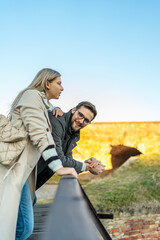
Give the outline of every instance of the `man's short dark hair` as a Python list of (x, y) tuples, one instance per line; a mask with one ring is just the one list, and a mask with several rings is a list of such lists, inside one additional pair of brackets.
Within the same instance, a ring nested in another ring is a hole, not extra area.
[(79, 103), (76, 107), (78, 109), (80, 109), (82, 106), (90, 110), (94, 115), (93, 119), (92, 120), (96, 117), (97, 113), (97, 111), (95, 105), (94, 105), (91, 103), (87, 101), (83, 101)]

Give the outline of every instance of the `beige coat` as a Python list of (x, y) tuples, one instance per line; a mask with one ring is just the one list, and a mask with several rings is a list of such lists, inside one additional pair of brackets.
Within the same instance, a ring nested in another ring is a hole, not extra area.
[(29, 177), (29, 182), (32, 198), (33, 200), (35, 189), (35, 167), (38, 161), (41, 154), (46, 147), (54, 144), (54, 142), (51, 133), (51, 127), (50, 122), (48, 117), (46, 101), (43, 98), (39, 91), (35, 90), (27, 90), (22, 96), (12, 114), (12, 121), (15, 126), (19, 127), (23, 125), (29, 134), (29, 139), (27, 144), (24, 150), (16, 163), (9, 169), (4, 166), (0, 164), (0, 236), (5, 240), (15, 240), (15, 234), (17, 218), (19, 203), (20, 199), (21, 191), (25, 182)]

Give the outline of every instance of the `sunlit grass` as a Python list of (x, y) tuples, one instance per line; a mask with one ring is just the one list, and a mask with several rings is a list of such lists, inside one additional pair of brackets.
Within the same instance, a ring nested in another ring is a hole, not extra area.
[(111, 175), (103, 179), (93, 180), (86, 186), (85, 185), (85, 190), (91, 201), (95, 207), (97, 211), (101, 211), (112, 212), (117, 216), (122, 213), (131, 215), (135, 214), (150, 213), (160, 213), (160, 158), (160, 154), (155, 154), (151, 155), (142, 156), (138, 158), (125, 167), (125, 165)]
[(53, 202), (53, 199), (39, 199), (41, 200), (38, 199), (36, 203), (37, 204), (49, 204)]

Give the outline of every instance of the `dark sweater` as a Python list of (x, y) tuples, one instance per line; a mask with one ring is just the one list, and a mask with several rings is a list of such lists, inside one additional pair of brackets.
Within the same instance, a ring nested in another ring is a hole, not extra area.
[[(76, 173), (80, 173), (82, 168), (83, 163), (76, 160), (72, 158), (72, 152), (73, 148), (75, 148), (77, 144), (76, 143), (80, 138), (80, 131), (76, 132), (73, 132), (71, 128), (71, 119), (72, 115), (71, 110), (68, 112), (63, 114), (63, 116), (55, 118), (52, 112), (49, 112), (49, 116), (52, 127), (52, 135), (56, 145), (56, 149), (59, 158), (62, 162), (63, 167), (73, 167), (78, 172)], [(41, 157), (38, 163), (37, 172), (37, 180), (36, 189), (37, 189), (43, 185), (54, 173), (48, 166), (47, 164), (42, 157)]]

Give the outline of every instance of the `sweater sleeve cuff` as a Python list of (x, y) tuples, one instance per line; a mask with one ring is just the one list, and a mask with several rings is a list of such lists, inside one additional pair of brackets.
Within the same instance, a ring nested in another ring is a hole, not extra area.
[(81, 172), (86, 171), (86, 163), (82, 163), (82, 165)]
[(54, 172), (56, 172), (58, 169), (63, 168), (61, 160), (57, 159), (59, 160), (52, 161), (52, 162), (48, 164), (48, 167)]
[(55, 147), (51, 145), (49, 146), (43, 151), (42, 156), (45, 161), (48, 165), (49, 168), (54, 172), (55, 172), (59, 169), (63, 167), (62, 164), (62, 163), (57, 154), (57, 152), (55, 148), (53, 148)]

